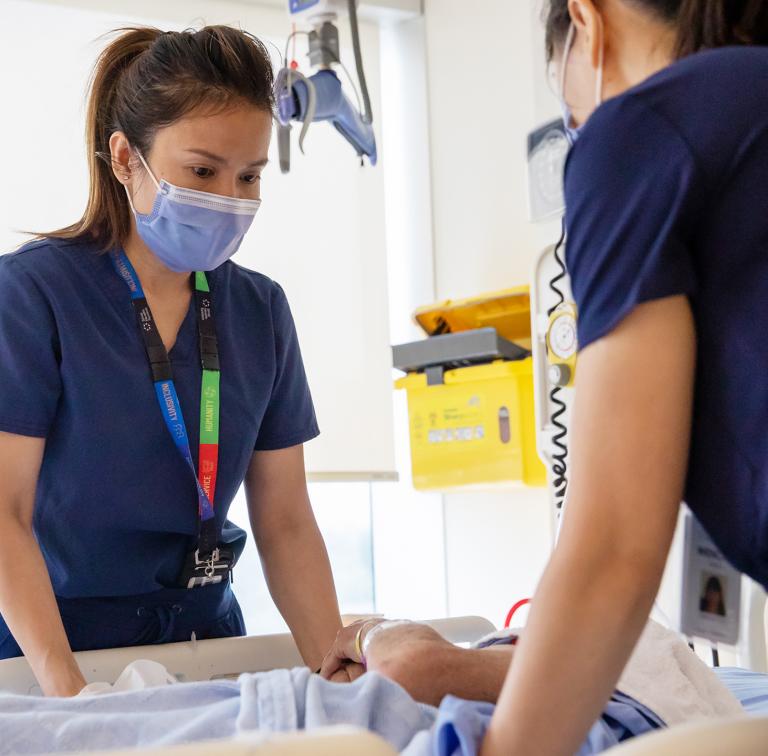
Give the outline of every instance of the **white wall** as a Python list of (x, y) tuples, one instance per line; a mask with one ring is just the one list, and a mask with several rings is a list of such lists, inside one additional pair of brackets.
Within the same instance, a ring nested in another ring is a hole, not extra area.
[[(351, 473), (364, 478), (370, 473), (390, 473), (394, 470), (393, 417), (391, 394), (383, 172), (387, 154), (382, 143), (380, 168), (362, 168), (352, 149), (329, 124), (317, 124), (308, 133), (305, 157), (295, 149), (293, 171), (288, 177), (278, 171), (275, 139), (262, 183), (264, 205), (234, 261), (274, 278), (284, 286), (293, 310), (322, 434), (306, 448), (309, 473)], [(173, 30), (210, 23), (234, 24), (262, 37), (278, 57), (291, 26), (285, 4), (279, 7), (229, 0), (65, 0), (0, 0), (0, 100), (6, 108), (0, 127), (8, 179), (0, 184), (0, 254), (28, 240), (16, 230), (46, 231), (68, 225), (81, 216), (88, 190), (84, 138), (84, 100), (90, 70), (106, 40), (100, 37), (111, 30), (133, 24), (149, 24)], [(361, 37), (374, 112), (380, 119), (379, 30), (374, 23), (361, 23)], [(344, 60), (352, 60), (347, 24), (339, 23)], [(297, 50), (306, 50), (306, 41), (299, 37)]]
[[(432, 226), (431, 177), (424, 19), (417, 18), (383, 28), (381, 33), (382, 107), (382, 135), (387, 151), (385, 178), (387, 245), (391, 340), (393, 345), (423, 337), (409, 316), (417, 306), (433, 300), (435, 295)], [(395, 392), (394, 430), (397, 468), (401, 479), (396, 483), (373, 485), (373, 545), (376, 610), (389, 616), (426, 619), (447, 615), (443, 503), (441, 495), (419, 493), (413, 489), (410, 472), (408, 416), (404, 392)]]
[[(544, 245), (544, 233), (527, 221), (526, 168), (526, 138), (529, 131), (556, 111), (556, 104), (537, 93), (544, 75), (542, 34), (538, 28), (538, 3), (533, 0), (475, 0), (470, 9), (463, 0), (425, 0), (433, 190), (436, 294), (438, 299), (468, 296), (528, 282), (534, 256)], [(445, 495), (445, 518), (448, 607), (451, 614), (481, 613), (499, 625), (512, 602), (532, 595), (550, 548), (549, 504), (544, 490), (520, 489), (506, 492), (453, 494)]]

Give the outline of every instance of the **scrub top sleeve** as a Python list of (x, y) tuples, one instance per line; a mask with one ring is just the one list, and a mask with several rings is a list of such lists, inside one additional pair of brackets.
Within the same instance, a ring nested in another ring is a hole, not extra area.
[(565, 180), (567, 242), (566, 259), (578, 312), (578, 333), (580, 350), (609, 333), (640, 303), (671, 296), (695, 294), (697, 283), (692, 252), (696, 216), (703, 204), (702, 193), (705, 182), (687, 143), (669, 121), (632, 97), (608, 102), (595, 112), (568, 157)]
[(319, 435), (319, 430), (299, 345), (296, 329), (287, 299), (282, 288), (275, 282), (272, 297), (272, 314), (275, 338), (276, 374), (271, 394), (255, 445), (255, 451), (277, 450), (305, 443)]
[(60, 361), (60, 349), (57, 328), (50, 305), (33, 279), (12, 257), (0, 258), (0, 379), (4, 400), (0, 408), (0, 431), (34, 437), (46, 437), (53, 422), (61, 392)]

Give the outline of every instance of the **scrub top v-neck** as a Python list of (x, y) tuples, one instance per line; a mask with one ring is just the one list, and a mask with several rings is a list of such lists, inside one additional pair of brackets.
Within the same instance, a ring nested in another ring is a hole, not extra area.
[[(71, 598), (137, 595), (175, 586), (181, 566), (198, 533), (198, 508), (195, 481), (174, 444), (160, 412), (129, 292), (108, 257), (86, 242), (43, 240), (0, 258), (0, 382), (5, 400), (0, 407), (0, 431), (47, 438), (36, 494), (34, 528), (57, 596)], [(223, 541), (239, 555), (245, 545), (246, 533), (226, 519), (228, 508), (243, 479), (254, 451), (287, 448), (312, 439), (319, 433), (289, 305), (279, 284), (230, 261), (207, 274), (216, 311), (216, 327), (222, 366), (220, 444), (215, 513)], [(201, 371), (194, 297), (169, 355), (195, 458), (199, 440)]]

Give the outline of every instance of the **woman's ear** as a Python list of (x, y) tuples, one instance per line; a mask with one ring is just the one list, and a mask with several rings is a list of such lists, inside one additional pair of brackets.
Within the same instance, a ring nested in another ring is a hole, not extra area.
[(576, 30), (577, 44), (580, 39), (582, 44), (586, 46), (586, 56), (594, 69), (598, 69), (601, 63), (604, 49), (604, 28), (603, 19), (593, 0), (569, 0), (568, 9), (573, 24)]
[(110, 137), (109, 144), (111, 159), (111, 166), (114, 174), (118, 181), (125, 185), (129, 183), (132, 177), (131, 158), (131, 152), (130, 145), (127, 138), (124, 133), (120, 131), (116, 131)]

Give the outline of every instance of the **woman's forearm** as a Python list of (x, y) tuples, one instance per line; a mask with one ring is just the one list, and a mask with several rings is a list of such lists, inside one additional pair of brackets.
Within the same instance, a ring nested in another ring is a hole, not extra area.
[(30, 528), (25, 524), (12, 519), (3, 529), (0, 539), (0, 612), (28, 661), (45, 695), (74, 695), (86, 684), (72, 654), (54, 595), (47, 569), (38, 544)]
[(575, 753), (610, 696), (646, 622), (661, 579), (684, 491), (690, 439), (695, 362), (696, 336), (690, 304), (685, 297), (675, 296), (637, 306), (613, 331), (579, 352), (579, 378), (571, 425), (572, 459), (568, 501), (559, 542), (534, 598), (532, 610), (482, 750), (482, 756), (502, 754), (549, 756)]
[(340, 615), (330, 563), (325, 545), (310, 509), (309, 517), (301, 519), (289, 527), (283, 527), (274, 537), (261, 533), (257, 540), (266, 579), (271, 595), (292, 633), (305, 663), (312, 669), (318, 669), (325, 654), (332, 645), (341, 626)]
[(596, 558), (579, 563), (573, 554), (560, 553), (554, 557), (542, 580), (528, 621), (481, 752), (483, 756), (500, 756), (504, 754), (550, 756), (576, 753), (588, 728), (600, 715), (645, 624), (661, 577), (661, 568), (655, 565), (633, 563), (617, 558)]

